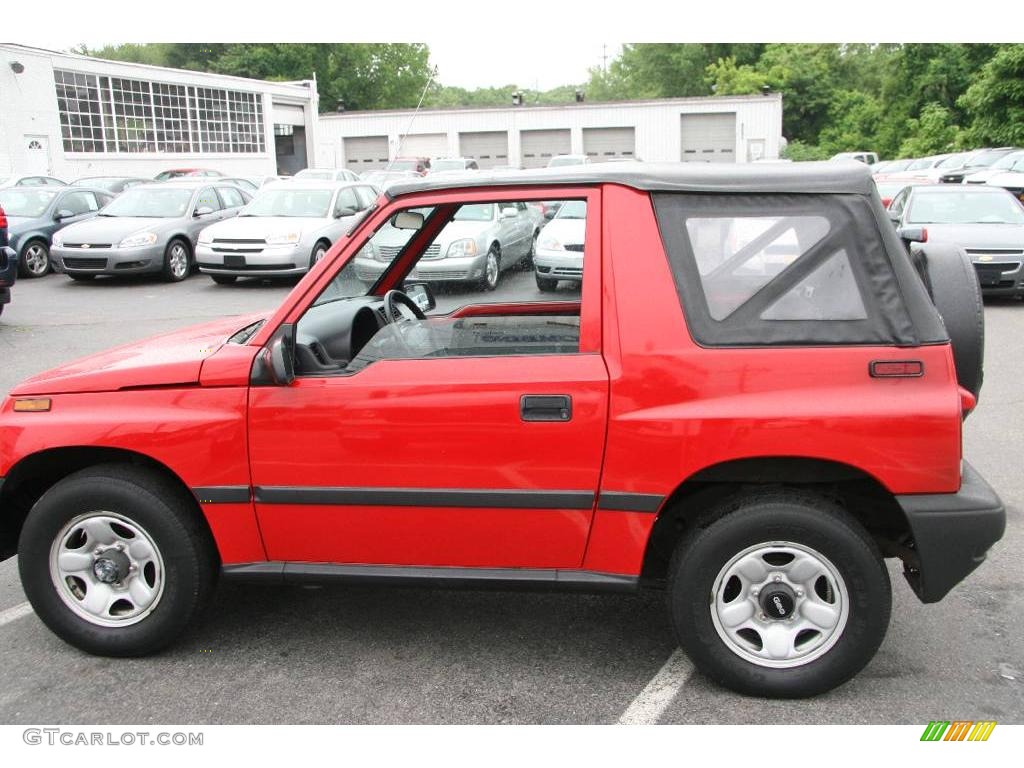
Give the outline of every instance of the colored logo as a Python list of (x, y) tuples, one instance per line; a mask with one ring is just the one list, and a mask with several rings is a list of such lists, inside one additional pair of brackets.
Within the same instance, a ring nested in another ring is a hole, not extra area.
[(931, 721), (925, 729), (920, 741), (987, 741), (992, 732), (997, 724), (996, 721)]

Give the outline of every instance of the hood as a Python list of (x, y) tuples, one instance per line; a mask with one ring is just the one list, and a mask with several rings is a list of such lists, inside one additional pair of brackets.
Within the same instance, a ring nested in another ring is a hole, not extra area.
[(928, 231), (928, 242), (947, 242), (954, 243), (968, 249), (1024, 249), (1024, 225), (1014, 224), (920, 224)]
[(323, 217), (290, 217), (268, 216), (239, 216), (213, 224), (204, 230), (204, 236), (220, 238), (265, 238), (272, 235), (280, 235), (295, 232), (303, 233), (321, 228), (336, 220)]
[(441, 245), (443, 253), (446, 246), (457, 240), (464, 239), (476, 239), (495, 225), (495, 221), (450, 221), (438, 235), (435, 242)]
[(145, 230), (157, 231), (177, 219), (97, 216), (84, 221), (76, 222), (61, 230), (61, 240), (65, 242), (98, 244), (105, 243), (117, 244), (126, 237), (134, 233)]
[(541, 231), (540, 242), (546, 237), (552, 237), (564, 244), (582, 244), (584, 240), (586, 223), (584, 219), (560, 219), (556, 218), (550, 221)]
[(1001, 169), (984, 169), (970, 172), (964, 178), (964, 183), (983, 183), (1006, 172)]
[(992, 186), (996, 186), (1017, 188), (1024, 187), (1024, 173), (1020, 172), (1007, 172), (1003, 171), (993, 175), (988, 178), (987, 183)]
[(15, 396), (116, 391), (120, 389), (177, 385), (186, 386), (198, 384), (203, 361), (217, 351), (231, 335), (263, 315), (226, 318), (164, 334), (88, 356), (27, 379), (9, 393)]

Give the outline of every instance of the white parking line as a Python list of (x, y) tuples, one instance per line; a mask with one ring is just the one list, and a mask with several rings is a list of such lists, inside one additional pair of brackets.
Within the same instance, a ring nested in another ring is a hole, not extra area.
[(655, 724), (688, 680), (694, 668), (681, 649), (676, 649), (654, 677), (630, 705), (618, 720), (618, 724), (632, 725)]
[(9, 609), (0, 612), (0, 627), (32, 613), (33, 609), (28, 602), (23, 602)]

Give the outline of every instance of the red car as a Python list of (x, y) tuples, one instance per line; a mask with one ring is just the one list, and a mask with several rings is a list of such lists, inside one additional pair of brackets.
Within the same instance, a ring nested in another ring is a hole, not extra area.
[[(901, 558), (912, 591), (924, 602), (936, 602), (979, 565), (1006, 525), (1001, 500), (961, 455), (961, 430), (981, 387), (979, 300), (969, 261), (956, 248), (927, 253), (917, 272), (880, 203), (867, 170), (825, 163), (785, 166), (601, 165), (501, 178), (435, 177), (394, 186), (352, 234), (338, 242), (270, 317), (231, 318), (112, 350), (28, 379), (0, 407), (0, 555), (17, 553), (23, 587), (37, 614), (59, 637), (89, 652), (115, 656), (148, 654), (168, 644), (201, 612), (219, 578), (250, 582), (352, 582), (603, 590), (665, 589), (676, 634), (686, 653), (711, 679), (748, 694), (789, 697), (819, 694), (852, 677), (874, 656), (889, 622), (892, 595), (884, 558)], [(443, 312), (433, 294), (437, 260), (463, 259), (467, 271), (490, 268), (504, 251), (470, 237), (517, 206), (560, 199), (586, 204), (582, 275), (541, 295), (527, 270), (497, 293), (446, 292)], [(353, 272), (357, 253), (387, 265), (369, 286)]]
[(219, 172), (214, 170), (197, 168), (181, 168), (179, 169), (172, 169), (161, 172), (153, 178), (157, 181), (166, 181), (172, 179), (186, 177), (219, 177), (223, 175)]

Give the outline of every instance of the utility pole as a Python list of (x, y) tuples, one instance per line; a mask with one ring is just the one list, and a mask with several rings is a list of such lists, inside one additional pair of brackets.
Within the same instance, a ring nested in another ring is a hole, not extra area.
[(603, 42), (602, 47), (602, 71), (607, 74), (607, 44)]

